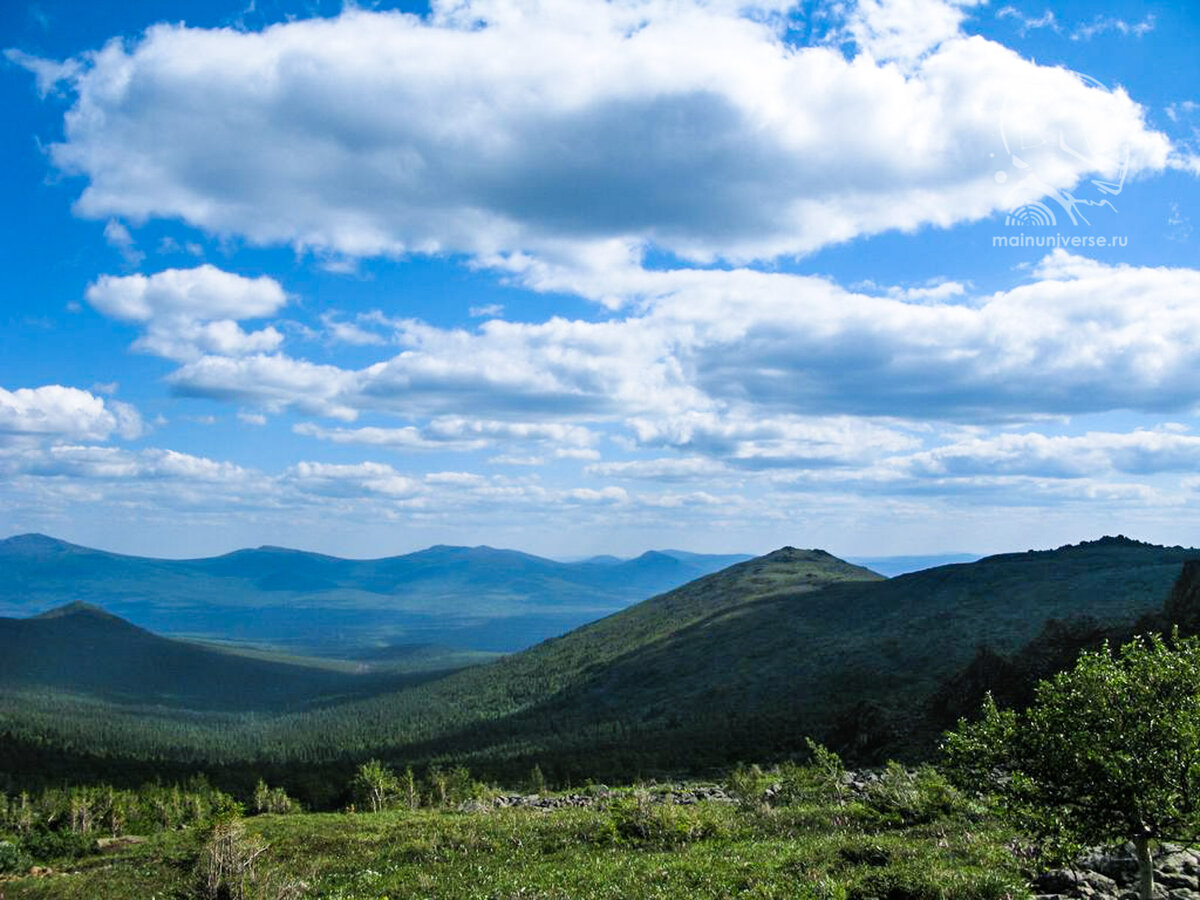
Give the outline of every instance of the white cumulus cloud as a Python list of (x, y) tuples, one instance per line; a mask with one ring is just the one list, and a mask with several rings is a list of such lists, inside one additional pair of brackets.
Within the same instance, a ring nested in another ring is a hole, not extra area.
[(56, 385), (47, 385), (36, 388), (22, 388), (12, 391), (0, 387), (0, 437), (31, 437), (72, 441), (105, 441), (115, 434), (131, 440), (141, 435), (144, 429), (140, 415), (133, 406), (111, 399), (104, 399), (81, 389)]
[[(783, 36), (790, 4), (703, 3), (674, 0), (443, 2), (427, 18), (351, 7), (335, 18), (296, 20), (255, 32), (162, 25), (62, 65), (22, 60), (44, 80), (57, 77), (73, 96), (62, 141), (50, 151), (58, 168), (88, 179), (76, 209), (87, 217), (125, 219), (177, 218), (215, 234), (240, 236), (261, 244), (288, 244), (340, 259), (412, 252), (463, 252), (487, 259), (525, 252), (569, 259), (614, 242), (634, 249), (651, 243), (688, 258), (750, 260), (804, 253), (861, 235), (976, 220), (1127, 167), (1130, 175), (1164, 169), (1172, 145), (1146, 126), (1142, 108), (1121, 90), (1108, 91), (959, 29), (967, 0), (859, 0), (845, 18), (862, 51), (849, 58), (833, 46), (790, 46)], [(1030, 144), (1022, 162), (1038, 179), (997, 183), (994, 158), (1006, 120), (1040, 134), (1086, 135), (1088, 157), (1060, 152), (1057, 143)]]
[(205, 354), (236, 356), (267, 352), (276, 349), (284, 338), (273, 326), (247, 333), (237, 324), (239, 320), (261, 318), (275, 313), (287, 303), (287, 296), (278, 282), (267, 276), (248, 278), (206, 264), (192, 269), (167, 269), (151, 275), (102, 276), (87, 289), (86, 296), (90, 304), (102, 313), (116, 319), (144, 324), (147, 330), (134, 344), (135, 349), (178, 360), (196, 359)]
[(545, 440), (568, 446), (590, 447), (587, 429), (594, 424), (620, 425), (637, 444), (721, 457), (742, 466), (843, 465), (874, 451), (900, 452), (912, 446), (913, 436), (890, 422), (984, 422), (1129, 410), (1154, 414), (1192, 411), (1200, 401), (1200, 271), (1116, 265), (1054, 251), (1013, 288), (984, 296), (908, 297), (851, 292), (826, 279), (777, 273), (685, 270), (613, 272), (600, 287), (640, 297), (638, 313), (599, 322), (554, 318), (542, 323), (487, 322), (472, 331), (408, 321), (397, 330), (398, 355), (362, 369), (344, 369), (279, 355), (208, 356), (186, 364), (169, 377), (178, 393), (351, 420), (365, 411), (427, 421), (398, 429), (307, 432), (330, 441), (420, 446), (439, 441)]

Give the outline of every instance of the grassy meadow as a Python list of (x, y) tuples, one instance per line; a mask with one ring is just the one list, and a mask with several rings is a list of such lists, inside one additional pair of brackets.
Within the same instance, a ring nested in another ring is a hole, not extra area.
[(914, 773), (894, 767), (862, 791), (852, 792), (816, 770), (791, 768), (780, 771), (741, 770), (725, 786), (730, 798), (682, 804), (663, 802), (646, 788), (605, 790), (583, 800), (591, 805), (555, 808), (497, 807), (487, 796), (450, 808), (216, 817), (212, 822), (152, 832), (136, 843), (77, 849), (69, 856), (42, 860), (38, 874), (0, 880), (0, 897), (87, 900), (226, 898), (237, 900), (453, 898), (570, 898), (788, 898), (794, 900), (997, 900), (1028, 897), (1017, 841), (928, 769)]

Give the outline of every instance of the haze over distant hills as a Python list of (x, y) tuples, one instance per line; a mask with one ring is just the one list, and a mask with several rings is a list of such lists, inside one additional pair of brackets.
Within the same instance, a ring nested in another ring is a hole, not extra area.
[(399, 689), (433, 677), (418, 664), (414, 673), (401, 665), (342, 667), (273, 660), (161, 637), (91, 605), (75, 603), (26, 619), (0, 618), (0, 685), (6, 689), (35, 687), (88, 695), (119, 704), (150, 705), (186, 710), (267, 711), (308, 708)]
[(219, 557), (185, 560), (152, 559), (98, 551), (34, 533), (0, 540), (0, 615), (27, 616), (75, 601), (97, 605), (140, 626), (162, 634), (271, 644), (308, 652), (347, 654), (367, 652), (391, 644), (437, 643), (465, 649), (507, 652), (523, 648), (745, 559), (746, 555), (706, 555), (675, 551), (649, 551), (634, 559), (602, 558), (568, 564), (511, 550), (437, 545), (411, 554), (373, 560), (353, 560), (270, 546), (236, 551)]
[[(731, 566), (495, 662), (423, 677), (400, 685), (347, 690), (344, 700), (302, 710), (284, 703), (281, 715), (228, 718), (241, 709), (217, 693), (203, 714), (144, 714), (171, 685), (137, 681), (119, 673), (66, 683), (40, 676), (28, 657), (20, 681), (0, 680), (5, 729), (0, 735), (0, 758), (46, 770), (46, 748), (89, 748), (89, 764), (108, 772), (108, 759), (177, 759), (180, 766), (202, 760), (234, 769), (261, 764), (323, 766), (376, 756), (400, 763), (441, 760), (523, 775), (535, 761), (571, 779), (643, 772), (695, 770), (798, 752), (810, 735), (853, 760), (914, 759), (930, 752), (949, 717), (977, 707), (980, 690), (995, 684), (1019, 689), (1022, 675), (1064, 663), (1087, 642), (1174, 621), (1167, 599), (1197, 549), (1155, 546), (1117, 536), (1046, 551), (1005, 554), (888, 579), (819, 550), (784, 549)], [(62, 612), (85, 634), (68, 638), (83, 647), (88, 623), (137, 647), (145, 634), (73, 608)], [(393, 653), (420, 661), (430, 648), (410, 647), (379, 653), (385, 663)], [(112, 666), (121, 667), (132, 652), (107, 654)], [(64, 749), (63, 767), (82, 764)], [(4, 627), (37, 627), (37, 620)]]
[(848, 556), (846, 561), (868, 568), (884, 576), (892, 577), (942, 566), (974, 562), (982, 558), (982, 554), (956, 553), (945, 553), (941, 554), (880, 556)]

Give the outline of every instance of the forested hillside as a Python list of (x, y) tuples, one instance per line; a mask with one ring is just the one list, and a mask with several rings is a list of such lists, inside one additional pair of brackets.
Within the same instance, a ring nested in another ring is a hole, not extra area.
[[(559, 778), (624, 777), (641, 772), (701, 771), (740, 759), (790, 755), (813, 735), (857, 762), (927, 754), (944, 724), (947, 691), (960, 682), (984, 645), (994, 654), (1019, 653), (1054, 621), (1086, 616), (1103, 627), (1123, 628), (1147, 613), (1160, 613), (1185, 560), (1200, 554), (1116, 538), (1049, 551), (999, 556), (968, 564), (942, 567), (888, 580), (819, 551), (783, 549), (707, 577), (494, 663), (311, 709), (266, 716), (233, 709), (183, 714), (160, 703), (120, 703), (102, 693), (7, 684), (2, 708), (8, 771), (29, 773), (47, 767), (46, 747), (61, 755), (61, 767), (101, 771), (149, 760), (236, 774), (269, 767), (275, 777), (316, 783), (324, 766), (344, 772), (354, 761), (376, 755), (397, 763), (464, 762), (480, 772), (522, 773), (536, 762)], [(31, 747), (41, 747), (36, 767), (28, 757)]]
[[(366, 665), (301, 664), (158, 637), (96, 607), (74, 603), (29, 619), (0, 618), (0, 684), (6, 689), (42, 689), (84, 695), (122, 705), (148, 705), (180, 710), (277, 712), (321, 706), (400, 689), (434, 676), (427, 665), (418, 665), (415, 674), (394, 663), (373, 667)], [(441, 671), (453, 667), (446, 656), (428, 658), (447, 660)]]

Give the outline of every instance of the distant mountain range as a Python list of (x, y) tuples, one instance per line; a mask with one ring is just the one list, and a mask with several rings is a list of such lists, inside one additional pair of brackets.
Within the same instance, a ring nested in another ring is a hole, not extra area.
[[(317, 769), (375, 755), (400, 764), (445, 761), (493, 772), (527, 773), (533, 762), (569, 779), (704, 770), (795, 753), (813, 736), (857, 763), (930, 754), (941, 731), (991, 688), (1019, 698), (1030, 680), (1067, 665), (1081, 646), (1176, 622), (1200, 628), (1200, 551), (1115, 538), (938, 567), (889, 579), (818, 550), (787, 548), (733, 565), (497, 661), (439, 673), (441, 649), (420, 644), (373, 649), (352, 666), (370, 666), (366, 673), (315, 671), (321, 667), (265, 658), (261, 671), (246, 668), (256, 659), (163, 640), (87, 607), (71, 606), (48, 618), (0, 622), (0, 759), (13, 771), (46, 771), (48, 748), (56, 748), (65, 771), (84, 763), (73, 748), (86, 748), (96, 772), (109, 772), (119, 759), (174, 761), (179, 768), (204, 760), (233, 772), (269, 764), (285, 776), (302, 759), (314, 784), (329, 783)], [(250, 702), (234, 697), (228, 684), (261, 679), (261, 697)], [(268, 712), (230, 720), (247, 708)], [(170, 708), (146, 718), (147, 707)]]
[(0, 540), (0, 615), (26, 616), (73, 602), (88, 602), (160, 634), (266, 644), (307, 652), (348, 655), (382, 649), (390, 644), (435, 643), (462, 649), (505, 652), (517, 650), (746, 559), (746, 555), (705, 555), (674, 551), (651, 551), (629, 561), (606, 557), (569, 564), (514, 551), (480, 547), (434, 546), (418, 552), (376, 560), (352, 560), (269, 546), (204, 559), (168, 560), (121, 555), (82, 547), (36, 533)]

